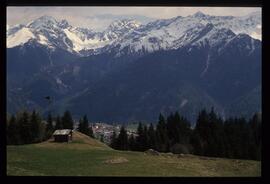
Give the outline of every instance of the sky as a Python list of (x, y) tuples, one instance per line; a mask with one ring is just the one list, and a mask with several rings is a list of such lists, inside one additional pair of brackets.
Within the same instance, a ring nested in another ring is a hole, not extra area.
[[(206, 14), (212, 15), (225, 16), (231, 15), (232, 16), (244, 16), (250, 13), (257, 11), (261, 11), (261, 7), (129, 7), (115, 7), (84, 7), (40, 7), (13, 7), (7, 7), (7, 24), (10, 26), (17, 24), (26, 24), (31, 21), (41, 16), (46, 15), (53, 16), (58, 20), (65, 19), (73, 26), (85, 27), (97, 30), (101, 30), (105, 28), (114, 20), (120, 18), (127, 18), (134, 17), (138, 16), (139, 21), (143, 23), (156, 19), (165, 19), (174, 17), (179, 16), (188, 16), (200, 11)], [(99, 16), (105, 14), (107, 16)]]

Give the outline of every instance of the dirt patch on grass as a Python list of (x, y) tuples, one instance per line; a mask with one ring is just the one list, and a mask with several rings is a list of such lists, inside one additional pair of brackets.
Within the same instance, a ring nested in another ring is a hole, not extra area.
[(126, 158), (122, 157), (117, 157), (115, 158), (104, 161), (104, 163), (109, 164), (117, 164), (129, 162), (128, 161)]

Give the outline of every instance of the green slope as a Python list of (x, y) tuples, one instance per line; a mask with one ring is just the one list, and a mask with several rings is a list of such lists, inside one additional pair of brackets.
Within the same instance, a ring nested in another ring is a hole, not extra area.
[(192, 155), (187, 155), (180, 157), (170, 154), (162, 154), (158, 156), (150, 155), (141, 152), (121, 151), (116, 151), (101, 143), (75, 131), (74, 136), (74, 141), (71, 143), (55, 143), (48, 141), (43, 143), (19, 146), (7, 146), (7, 175), (42, 175), (63, 176), (261, 176), (261, 163), (256, 161), (228, 159), (218, 158), (199, 157)]

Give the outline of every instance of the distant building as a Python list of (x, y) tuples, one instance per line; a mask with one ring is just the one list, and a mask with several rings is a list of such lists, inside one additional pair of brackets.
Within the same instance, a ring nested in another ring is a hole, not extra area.
[(54, 140), (56, 142), (67, 142), (72, 141), (72, 130), (70, 129), (58, 129), (60, 130), (55, 130), (53, 134)]

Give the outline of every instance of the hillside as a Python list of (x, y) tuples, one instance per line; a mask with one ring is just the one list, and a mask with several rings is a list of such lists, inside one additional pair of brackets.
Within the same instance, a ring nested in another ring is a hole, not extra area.
[(148, 154), (142, 152), (118, 151), (112, 149), (100, 142), (84, 135), (78, 132), (74, 132), (73, 137), (73, 143), (55, 143), (50, 140), (42, 143), (18, 146), (7, 146), (7, 175), (38, 176), (114, 176), (261, 176), (261, 162), (246, 160), (242, 160), (218, 158), (213, 158), (190, 155), (175, 155), (168, 153), (161, 154), (157, 156)]
[(99, 141), (77, 131), (74, 131), (73, 134), (73, 139), (72, 143), (62, 143), (64, 144), (54, 142), (52, 138), (47, 141), (37, 144), (33, 144), (33, 146), (40, 148), (50, 148), (63, 149), (61, 148), (68, 149), (87, 149), (106, 150), (112, 150), (110, 147), (103, 143)]

